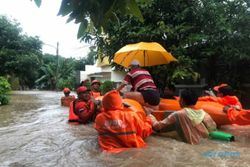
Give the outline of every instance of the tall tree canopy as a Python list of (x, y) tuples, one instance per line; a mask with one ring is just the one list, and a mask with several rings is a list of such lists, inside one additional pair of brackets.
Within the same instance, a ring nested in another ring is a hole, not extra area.
[[(156, 41), (160, 43), (169, 51), (179, 59), (178, 65), (174, 65), (153, 69), (154, 72), (159, 72), (166, 71), (177, 83), (181, 78), (190, 76), (189, 74), (193, 74), (192, 76), (198, 76), (193, 70), (199, 72), (201, 77), (205, 78), (209, 84), (214, 84), (222, 81), (236, 84), (240, 82), (250, 82), (244, 76), (249, 75), (249, 58), (250, 28), (249, 30), (250, 19), (249, 0), (236, 0), (232, 1), (228, 0), (214, 0), (208, 1), (204, 0), (198, 1), (192, 0), (188, 1), (182, 0), (150, 0), (146, 1), (140, 0), (130, 3), (139, 8), (144, 19), (144, 23), (140, 21), (139, 17), (133, 17), (134, 13), (124, 12), (118, 7), (113, 9), (111, 4), (121, 2), (115, 1), (110, 1), (102, 5), (98, 0), (94, 1), (83, 1), (87, 3), (71, 0), (62, 1), (61, 9), (68, 7), (69, 20), (75, 19), (76, 22), (85, 25), (80, 34), (82, 39), (86, 41), (90, 39), (95, 40), (98, 47), (98, 53), (111, 58), (118, 49), (126, 44), (142, 41)], [(107, 19), (102, 17), (106, 11), (112, 7), (112, 15)], [(97, 24), (106, 22), (104, 31), (99, 31), (102, 24)], [(161, 76), (164, 78), (169, 78), (169, 76)], [(98, 22), (95, 24), (91, 22), (96, 21)], [(116, 17), (114, 21), (112, 16)], [(173, 66), (174, 70), (169, 67)], [(173, 71), (171, 75), (169, 71)], [(132, 1), (125, 1), (129, 3)]]
[[(174, 80), (174, 82), (182, 82), (181, 79), (193, 76), (196, 80), (198, 75), (194, 71), (198, 72), (202, 78), (205, 78), (208, 83), (212, 85), (219, 82), (227, 82), (236, 85), (242, 82), (250, 82), (247, 76), (250, 74), (249, 69), (249, 55), (250, 31), (249, 27), (250, 21), (250, 5), (249, 0), (209, 0), (211, 1), (202, 0), (198, 1), (194, 0), (187, 1), (183, 0), (126, 0), (122, 1), (116, 0), (88, 0), (84, 1), (76, 0), (62, 0), (59, 15), (68, 17), (69, 21), (73, 20), (80, 25), (78, 37), (85, 41), (95, 40), (98, 49), (98, 53), (102, 56), (109, 56), (110, 60), (118, 49), (126, 44), (141, 41), (156, 41), (160, 43), (180, 61), (177, 64), (152, 68), (152, 72), (161, 74), (159, 80)], [(165, 76), (163, 71), (167, 73)]]
[(22, 33), (22, 30), (19, 24), (15, 20), (11, 20), (4, 16), (0, 16), (0, 60), (1, 64), (0, 69), (0, 75), (6, 76), (6, 75), (18, 77), (21, 84), (30, 87), (34, 86), (35, 77), (37, 76), (36, 69), (39, 68), (39, 56), (41, 56), (42, 41), (40, 41), (38, 37), (31, 37), (27, 35)]

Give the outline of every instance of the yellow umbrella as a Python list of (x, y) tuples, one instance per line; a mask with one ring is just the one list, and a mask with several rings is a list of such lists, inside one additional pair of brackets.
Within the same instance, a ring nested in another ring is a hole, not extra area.
[(138, 60), (140, 62), (140, 66), (150, 66), (166, 64), (170, 63), (172, 61), (178, 61), (158, 43), (154, 42), (138, 42), (140, 43), (130, 44), (126, 45), (116, 52), (113, 60), (114, 62), (127, 68), (134, 59)]

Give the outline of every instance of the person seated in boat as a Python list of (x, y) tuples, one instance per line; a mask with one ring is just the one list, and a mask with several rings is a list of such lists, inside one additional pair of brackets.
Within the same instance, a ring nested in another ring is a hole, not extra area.
[(91, 93), (90, 91), (91, 96), (95, 98), (101, 96), (100, 85), (101, 87), (101, 82), (97, 80), (93, 80), (91, 83)]
[(208, 96), (200, 97), (199, 100), (204, 101), (213, 101), (221, 104), (225, 106), (230, 106), (234, 107), (239, 110), (242, 109), (242, 105), (238, 98), (235, 96), (233, 90), (231, 86), (227, 84), (222, 84), (217, 86), (216, 86), (213, 88), (216, 93), (216, 97), (210, 96)]
[(119, 87), (116, 89), (119, 91), (123, 89), (126, 85), (131, 84), (132, 86), (131, 90), (132, 89), (134, 91), (124, 93), (123, 97), (126, 98), (132, 99), (138, 101), (141, 105), (152, 108), (153, 109), (158, 109), (160, 101), (160, 94), (153, 80), (151, 75), (147, 70), (140, 68), (140, 64), (138, 60), (133, 60), (130, 65), (130, 70), (126, 75), (123, 81)]
[(61, 105), (64, 106), (70, 106), (70, 103), (75, 100), (75, 96), (74, 95), (70, 95), (71, 92), (69, 88), (68, 89), (67, 87), (63, 89), (64, 96), (62, 97), (61, 98)]
[(99, 112), (99, 111), (95, 106), (95, 104), (93, 100), (90, 95), (90, 90), (86, 89), (88, 88), (84, 86), (80, 86), (77, 90), (77, 92), (78, 98), (72, 102), (69, 115), (69, 122), (78, 122), (84, 124), (89, 123), (94, 121), (96, 116)]
[(198, 99), (198, 97), (193, 91), (186, 89), (181, 92), (179, 101), (180, 105), (183, 109), (180, 110), (175, 112), (171, 113), (168, 117), (161, 121), (157, 121), (155, 117), (151, 114), (149, 110), (147, 112), (149, 115), (153, 123), (153, 129), (156, 131), (162, 130), (165, 128), (174, 127), (174, 129), (178, 134), (179, 137), (185, 142), (192, 144), (199, 144), (201, 139), (203, 138), (207, 138), (209, 136), (209, 132), (216, 130), (216, 124), (212, 118), (206, 112), (201, 109), (199, 109), (195, 108), (195, 105)]
[(117, 90), (111, 90), (104, 95), (102, 102), (103, 107), (104, 111), (97, 115), (94, 126), (98, 133), (98, 139), (101, 149), (110, 152), (119, 152), (125, 150), (129, 148), (138, 148), (145, 147), (146, 143), (144, 142), (144, 138), (148, 137), (152, 132), (152, 123), (150, 118), (146, 117), (143, 119), (132, 109), (130, 110), (124, 106), (123, 101), (122, 103), (122, 98)]
[(164, 88), (163, 97), (163, 98), (168, 99), (176, 99), (175, 92), (176, 89), (174, 85), (173, 84), (169, 84)]

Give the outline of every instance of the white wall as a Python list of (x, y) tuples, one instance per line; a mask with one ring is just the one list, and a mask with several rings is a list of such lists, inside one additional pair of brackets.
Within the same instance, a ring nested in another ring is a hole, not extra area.
[(88, 78), (87, 74), (88, 75), (86, 72), (87, 71), (80, 71), (80, 82)]
[(121, 71), (112, 71), (111, 74), (111, 81), (118, 82), (122, 82), (126, 74), (125, 72)]
[(80, 81), (87, 79), (91, 79), (87, 76), (90, 74), (105, 72), (110, 72), (111, 74), (111, 78), (109, 78), (111, 81), (116, 82), (121, 82), (124, 78), (126, 74), (124, 71), (113, 71), (110, 66), (106, 66), (98, 67), (94, 65), (85, 65), (85, 71), (80, 71)]
[(101, 68), (99, 67), (97, 67), (93, 65), (85, 65), (85, 71), (80, 71), (80, 83), (82, 80), (89, 79), (88, 76), (89, 74), (98, 73), (96, 72), (101, 72)]
[(98, 67), (94, 65), (85, 65), (85, 71), (89, 74), (98, 73), (96, 72), (101, 72), (101, 70), (102, 72), (101, 67)]

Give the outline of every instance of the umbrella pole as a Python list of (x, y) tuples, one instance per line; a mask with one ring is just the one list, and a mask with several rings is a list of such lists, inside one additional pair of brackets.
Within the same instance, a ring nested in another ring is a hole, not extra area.
[(145, 62), (146, 54), (145, 56), (146, 52), (144, 49), (143, 53), (144, 51), (144, 68), (145, 66)]

